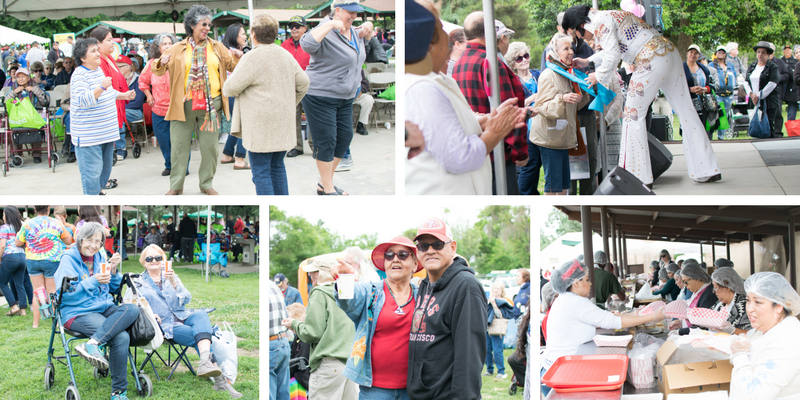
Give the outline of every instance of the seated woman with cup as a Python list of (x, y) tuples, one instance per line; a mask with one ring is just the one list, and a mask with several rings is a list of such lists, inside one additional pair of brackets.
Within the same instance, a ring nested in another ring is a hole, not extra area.
[(170, 339), (181, 345), (194, 347), (201, 358), (197, 370), (197, 377), (213, 377), (215, 383), (213, 387), (215, 391), (226, 390), (234, 399), (243, 396), (231, 387), (216, 364), (211, 353), (212, 326), (207, 312), (200, 310), (187, 310), (185, 306), (192, 300), (191, 294), (175, 273), (163, 250), (158, 245), (150, 244), (142, 251), (139, 261), (147, 270), (138, 278), (134, 279), (139, 294), (147, 300), (159, 324), (165, 338)]
[[(356, 325), (356, 334), (353, 345), (353, 351), (347, 361), (343, 376), (359, 384), (359, 399), (384, 398), (388, 394), (407, 400), (406, 383), (408, 360), (408, 344), (418, 288), (410, 283), (413, 274), (422, 270), (423, 266), (418, 262), (417, 249), (411, 240), (401, 235), (387, 242), (380, 244), (373, 250), (371, 258), (375, 267), (387, 273), (385, 281), (359, 281), (348, 285), (352, 292), (345, 294), (338, 292), (345, 289), (342, 283), (345, 274), (351, 274), (354, 278), (355, 268), (340, 259), (339, 265), (332, 268), (331, 273), (337, 283), (334, 293), (339, 306)], [(377, 296), (374, 307), (370, 309), (373, 296)]]
[[(122, 258), (117, 252), (107, 261), (103, 250), (104, 236), (104, 227), (98, 222), (90, 222), (85, 224), (77, 234), (76, 245), (64, 252), (54, 277), (59, 287), (65, 277), (77, 277), (77, 280), (70, 283), (70, 290), (62, 293), (60, 309), (62, 319), (66, 328), (89, 337), (89, 341), (74, 348), (79, 355), (100, 370), (110, 370), (112, 382), (111, 400), (126, 400), (128, 351), (130, 340), (126, 330), (139, 317), (139, 310), (135, 305), (129, 304), (114, 305), (112, 293), (119, 293), (122, 275), (117, 268)], [(103, 353), (106, 346), (109, 350), (107, 360)]]

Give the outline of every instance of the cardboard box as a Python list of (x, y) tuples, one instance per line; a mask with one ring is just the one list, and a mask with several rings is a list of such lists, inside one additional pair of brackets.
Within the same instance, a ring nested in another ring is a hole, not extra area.
[(683, 364), (664, 365), (676, 351), (680, 351), (673, 341), (666, 341), (659, 350), (656, 356), (658, 384), (660, 392), (666, 395), (676, 393), (702, 393), (720, 391), (729, 391), (733, 366), (728, 360), (708, 361)]

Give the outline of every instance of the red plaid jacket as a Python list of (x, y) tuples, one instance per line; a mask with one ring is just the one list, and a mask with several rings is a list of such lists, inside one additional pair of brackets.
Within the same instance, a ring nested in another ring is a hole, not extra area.
[[(491, 86), (486, 84), (489, 80), (489, 67), (486, 61), (486, 46), (474, 43), (467, 43), (467, 48), (457, 62), (454, 68), (452, 77), (457, 81), (462, 92), (474, 112), (486, 114), (491, 111), (488, 93), (491, 93)], [(522, 84), (513, 72), (502, 60), (498, 60), (499, 64), (500, 99), (501, 103), (510, 98), (517, 97), (519, 107), (524, 107), (525, 96)], [(528, 158), (527, 145), (527, 129), (515, 129), (512, 134), (505, 137), (504, 142), (505, 162), (520, 161)]]

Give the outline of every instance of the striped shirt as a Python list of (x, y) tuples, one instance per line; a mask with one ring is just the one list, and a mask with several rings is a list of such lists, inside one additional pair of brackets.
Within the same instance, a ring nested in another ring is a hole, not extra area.
[(71, 115), (70, 119), (72, 140), (73, 145), (84, 147), (113, 142), (119, 139), (119, 130), (117, 117), (116, 98), (119, 92), (110, 87), (96, 100), (93, 91), (100, 86), (105, 76), (99, 67), (92, 71), (84, 66), (76, 67), (72, 75), (71, 80), (70, 96), (71, 100), (70, 107)]

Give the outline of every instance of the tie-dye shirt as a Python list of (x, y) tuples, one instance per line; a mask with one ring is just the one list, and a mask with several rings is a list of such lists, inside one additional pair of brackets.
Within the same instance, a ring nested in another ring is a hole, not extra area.
[(9, 254), (24, 254), (24, 249), (16, 246), (15, 244), (16, 234), (12, 225), (6, 224), (1, 226), (0, 227), (0, 240), (5, 240), (5, 246), (2, 250), (2, 254), (6, 255)]
[(39, 216), (24, 223), (17, 235), (18, 240), (25, 243), (26, 260), (50, 261), (59, 262), (66, 248), (66, 244), (62, 240), (70, 237), (69, 233), (58, 220), (45, 216)]

